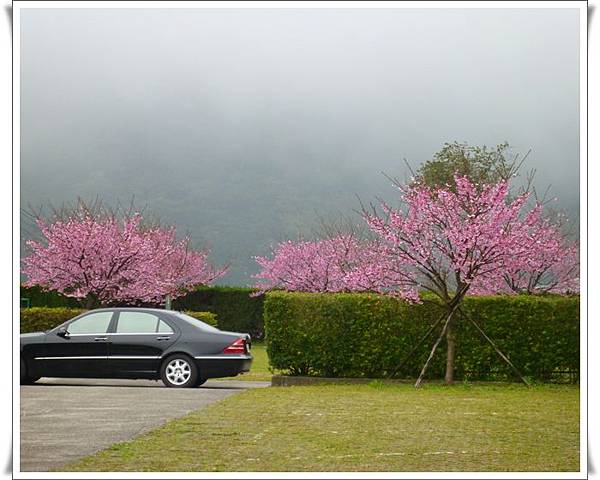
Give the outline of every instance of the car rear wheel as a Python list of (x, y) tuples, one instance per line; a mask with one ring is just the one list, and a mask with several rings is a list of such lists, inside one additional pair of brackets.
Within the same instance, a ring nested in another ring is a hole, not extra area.
[(198, 370), (194, 362), (186, 355), (180, 354), (176, 354), (167, 358), (163, 363), (161, 367), (161, 378), (165, 386), (172, 388), (186, 388), (196, 386), (198, 379)]

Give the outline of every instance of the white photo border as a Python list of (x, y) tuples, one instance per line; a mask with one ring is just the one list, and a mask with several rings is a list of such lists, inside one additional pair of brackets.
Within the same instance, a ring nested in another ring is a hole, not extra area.
[[(383, 479), (400, 478), (423, 479), (427, 478), (470, 479), (488, 478), (493, 479), (507, 478), (532, 479), (586, 478), (588, 465), (588, 275), (588, 89), (588, 3), (582, 0), (568, 1), (324, 1), (94, 1), (33, 1), (15, 0), (13, 4), (12, 137), (12, 288), (12, 411), (13, 479), (68, 479), (91, 478), (172, 479), (211, 478), (227, 479), (232, 478), (262, 478), (277, 479), (284, 478), (345, 479), (374, 478)], [(204, 472), (183, 473), (179, 472), (20, 472), (20, 433), (19, 362), (14, 360), (19, 349), (19, 316), (20, 294), (18, 286), (20, 275), (19, 241), (20, 223), (20, 58), (20, 11), (28, 8), (170, 8), (267, 8), (271, 9), (344, 8), (358, 9), (393, 8), (445, 8), (561, 8), (578, 9), (580, 13), (580, 166), (580, 176), (581, 318), (581, 357), (580, 422), (580, 472), (387, 472), (383, 473), (355, 472)]]

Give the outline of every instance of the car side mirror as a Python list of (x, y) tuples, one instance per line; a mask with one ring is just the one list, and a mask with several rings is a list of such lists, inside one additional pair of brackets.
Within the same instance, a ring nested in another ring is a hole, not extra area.
[(57, 332), (56, 334), (60, 337), (67, 338), (69, 337), (69, 334), (66, 328), (67, 327), (61, 327)]

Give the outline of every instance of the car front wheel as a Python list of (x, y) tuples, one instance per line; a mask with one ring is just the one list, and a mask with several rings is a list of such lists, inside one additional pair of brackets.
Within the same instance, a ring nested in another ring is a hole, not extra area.
[(165, 386), (172, 388), (187, 388), (197, 385), (198, 375), (198, 370), (194, 362), (186, 355), (178, 354), (166, 358), (161, 367), (161, 378)]
[(199, 387), (205, 383), (206, 383), (207, 379), (205, 378), (201, 378), (199, 377), (196, 382), (195, 385), (195, 387)]
[(27, 371), (25, 363), (22, 357), (20, 359), (20, 384), (23, 385), (29, 385), (35, 383), (36, 381), (40, 379), (40, 377), (30, 377), (27, 373)]

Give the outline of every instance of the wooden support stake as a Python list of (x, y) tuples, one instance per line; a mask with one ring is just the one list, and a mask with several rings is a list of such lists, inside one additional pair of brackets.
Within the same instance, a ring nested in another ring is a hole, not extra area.
[(430, 328), (428, 331), (406, 356), (403, 361), (399, 364), (389, 376), (388, 378), (392, 378), (406, 363), (412, 356), (417, 349), (428, 339), (431, 334), (446, 316), (446, 311)]
[(431, 362), (437, 348), (442, 339), (445, 335), (453, 315), (455, 312), (460, 302), (457, 302), (452, 308), (448, 314), (446, 321), (438, 338), (433, 346), (428, 358), (425, 364), (422, 369), (420, 374), (415, 384), (415, 388), (419, 388), (422, 382), (423, 377)]
[(531, 386), (530, 384), (524, 377), (520, 372), (508, 358), (496, 345), (485, 333), (479, 326), (470, 316), (466, 314), (461, 310), (461, 314), (467, 318), (475, 327), (494, 349), (499, 356), (513, 369), (523, 382), (529, 387)]

